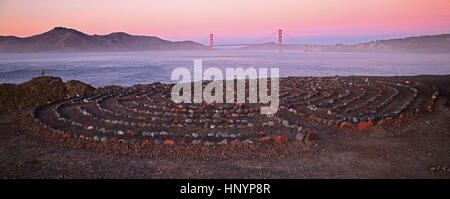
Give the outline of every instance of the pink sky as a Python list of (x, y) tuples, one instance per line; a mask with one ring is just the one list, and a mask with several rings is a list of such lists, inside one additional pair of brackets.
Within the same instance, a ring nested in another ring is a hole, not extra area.
[(285, 0), (130, 0), (126, 1), (110, 0), (42, 0), (0, 0), (0, 35), (14, 35), (23, 37), (41, 33), (49, 30), (56, 26), (62, 26), (76, 29), (89, 34), (105, 34), (122, 31), (132, 34), (147, 35), (153, 35), (172, 40), (188, 40), (205, 41), (211, 32), (222, 38), (232, 41), (247, 40), (252, 38), (257, 39), (268, 35), (280, 28), (296, 38), (318, 42), (328, 41), (335, 42), (342, 40), (350, 42), (365, 39), (428, 34), (450, 33), (450, 0), (293, 0), (289, 1)]

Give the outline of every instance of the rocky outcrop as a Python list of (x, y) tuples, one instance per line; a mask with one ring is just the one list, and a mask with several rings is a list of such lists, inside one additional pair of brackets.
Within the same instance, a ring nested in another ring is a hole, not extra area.
[(89, 85), (77, 80), (71, 80), (66, 82), (66, 91), (68, 95), (72, 95), (89, 93), (95, 90), (95, 88), (90, 85)]
[(68, 81), (67, 83), (63, 82), (61, 78), (55, 77), (44, 76), (34, 78), (27, 82), (18, 85), (12, 84), (0, 84), (0, 111), (19, 109), (30, 108), (39, 104), (42, 104), (46, 102), (64, 98), (70, 96), (78, 94), (85, 94), (97, 91), (97, 89), (89, 85), (79, 81), (73, 80)]

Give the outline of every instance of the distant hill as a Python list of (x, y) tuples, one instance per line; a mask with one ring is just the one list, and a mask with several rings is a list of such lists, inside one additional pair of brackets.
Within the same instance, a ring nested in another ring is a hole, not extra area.
[[(268, 42), (266, 43), (254, 44), (248, 45), (237, 49), (240, 50), (277, 50), (279, 49), (279, 45), (276, 43), (272, 42)], [(281, 49), (286, 50), (300, 50), (304, 49), (302, 47), (294, 46), (287, 46), (285, 45), (281, 47), (283, 48)]]
[(12, 36), (0, 36), (0, 53), (27, 53), (50, 52), (105, 52), (128, 51), (143, 51), (166, 50), (208, 50), (209, 48), (201, 44), (191, 41), (172, 41), (164, 40), (154, 36), (136, 36), (121, 32), (112, 33), (107, 35), (88, 35), (77, 30), (61, 27), (57, 27), (49, 31), (41, 34), (23, 38)]
[(346, 45), (338, 44), (333, 46), (329, 46), (321, 47), (317, 49), (306, 49), (309, 51), (332, 51), (355, 52), (399, 52), (422, 53), (450, 53), (450, 34), (442, 34), (438, 35), (431, 35), (410, 37), (404, 38), (384, 40), (380, 40), (357, 44), (350, 45)]
[(278, 49), (278, 44), (277, 44), (273, 42), (270, 42), (266, 43), (256, 44), (245, 46), (237, 49), (242, 50), (274, 50)]

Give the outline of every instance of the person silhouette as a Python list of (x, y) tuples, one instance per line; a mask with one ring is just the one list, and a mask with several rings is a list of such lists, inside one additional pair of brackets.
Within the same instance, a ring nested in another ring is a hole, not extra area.
[(41, 74), (41, 76), (44, 76), (45, 75), (45, 71), (46, 70), (42, 69)]

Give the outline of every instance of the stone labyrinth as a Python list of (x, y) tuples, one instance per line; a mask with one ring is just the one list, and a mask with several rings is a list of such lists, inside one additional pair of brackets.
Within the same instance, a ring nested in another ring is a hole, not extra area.
[(385, 78), (339, 77), (289, 77), (280, 79), (280, 108), (275, 115), (262, 115), (259, 111), (261, 104), (205, 104), (175, 104), (170, 99), (170, 92), (172, 85), (157, 83), (107, 91), (81, 96), (76, 96), (38, 106), (33, 109), (29, 126), (38, 126), (39, 133), (45, 132), (68, 139), (89, 140), (93, 143), (114, 143), (119, 144), (136, 143), (143, 145), (168, 147), (177, 146), (194, 146), (211, 147), (252, 145), (269, 146), (293, 143), (303, 143), (314, 142), (318, 139), (317, 132), (324, 128), (334, 128), (338, 131), (347, 130), (364, 131), (372, 126), (392, 122), (414, 115), (432, 111), (439, 92), (433, 87), (417, 82), (400, 82)]

